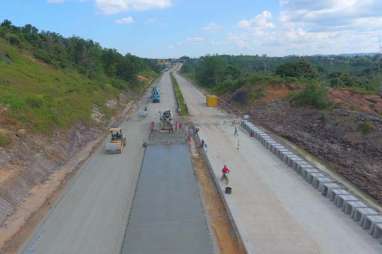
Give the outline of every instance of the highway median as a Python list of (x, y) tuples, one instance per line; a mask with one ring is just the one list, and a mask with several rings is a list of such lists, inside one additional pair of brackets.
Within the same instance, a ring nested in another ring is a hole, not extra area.
[(183, 95), (181, 91), (178, 83), (173, 73), (173, 72), (170, 73), (171, 79), (171, 81), (173, 86), (176, 99), (177, 106), (177, 110), (180, 116), (186, 116), (189, 114), (187, 105), (186, 104)]

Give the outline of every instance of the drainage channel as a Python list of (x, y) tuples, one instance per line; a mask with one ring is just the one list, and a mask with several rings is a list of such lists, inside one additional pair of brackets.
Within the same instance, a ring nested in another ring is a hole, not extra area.
[(121, 254), (195, 254), (213, 254), (215, 251), (213, 242), (202, 206), (199, 187), (193, 171), (189, 148), (185, 143), (181, 144), (155, 144), (147, 146), (128, 224), (126, 230)]

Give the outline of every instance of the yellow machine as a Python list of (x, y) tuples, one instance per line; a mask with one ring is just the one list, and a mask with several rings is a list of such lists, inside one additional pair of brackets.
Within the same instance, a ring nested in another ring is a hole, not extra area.
[(207, 95), (206, 99), (206, 103), (208, 107), (217, 107), (218, 105), (218, 101), (219, 101), (217, 96), (213, 95)]
[(114, 154), (117, 153), (122, 153), (123, 150), (126, 145), (126, 137), (123, 136), (122, 129), (120, 128), (110, 128), (109, 130), (111, 135), (110, 140), (105, 146), (105, 149), (106, 153)]

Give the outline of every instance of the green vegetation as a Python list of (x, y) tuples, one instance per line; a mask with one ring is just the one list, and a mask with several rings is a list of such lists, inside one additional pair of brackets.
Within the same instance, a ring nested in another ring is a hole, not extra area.
[(282, 77), (305, 78), (310, 79), (316, 78), (318, 77), (318, 73), (316, 69), (307, 61), (303, 59), (300, 60), (286, 63), (285, 63), (278, 66), (275, 72), (278, 75)]
[[(96, 106), (107, 118), (112, 115), (113, 111), (105, 106), (106, 100), (117, 99), (121, 92), (126, 90), (137, 93), (142, 92), (150, 79), (157, 75), (156, 69), (150, 61), (130, 55), (123, 56), (114, 50), (103, 49), (96, 43), (75, 37), (65, 38), (57, 34), (48, 32), (40, 32), (35, 28), (29, 25), (22, 27), (15, 27), (8, 21), (4, 21), (0, 26), (0, 107), (8, 107), (7, 114), (23, 126), (37, 132), (49, 132), (55, 128), (68, 128), (77, 122), (90, 123), (92, 109)], [(145, 81), (139, 80), (138, 75), (144, 75), (149, 80)]]
[(323, 109), (327, 108), (330, 104), (327, 94), (327, 88), (322, 86), (323, 85), (315, 84), (308, 84), (303, 90), (296, 93), (291, 96), (291, 100), (295, 105), (302, 106), (310, 106), (319, 109)]
[(375, 130), (375, 129), (374, 125), (371, 122), (367, 121), (365, 122), (364, 122), (358, 126), (358, 130), (364, 135), (370, 134), (371, 132)]
[(170, 74), (172, 83), (174, 88), (176, 100), (178, 105), (178, 112), (181, 116), (185, 116), (189, 114), (188, 109), (181, 91), (178, 83), (175, 77), (172, 72)]
[(36, 58), (46, 63), (54, 66), (58, 68), (71, 69), (76, 71), (86, 76), (91, 79), (112, 79), (128, 81), (135, 81), (137, 75), (144, 70), (159, 70), (159, 66), (152, 60), (139, 58), (130, 54), (122, 55), (114, 49), (107, 49), (103, 48), (97, 43), (91, 40), (87, 40), (77, 37), (66, 38), (56, 33), (43, 31), (41, 32), (36, 28), (29, 24), (22, 27), (13, 26), (10, 21), (6, 20), (0, 24), (0, 38), (2, 38), (10, 44), (21, 49), (26, 50)]
[(8, 136), (6, 132), (0, 131), (0, 147), (3, 147), (8, 145), (8, 143), (9, 145), (11, 141), (9, 136)]
[(246, 103), (251, 102), (263, 96), (266, 86), (277, 84), (284, 84), (302, 87), (302, 91), (293, 95), (292, 101), (297, 105), (307, 105), (322, 109), (329, 106), (327, 95), (327, 89), (332, 88), (347, 88), (358, 92), (367, 93), (376, 93), (381, 90), (382, 82), (382, 58), (378, 55), (346, 56), (320, 56), (298, 57), (294, 56), (286, 57), (246, 56), (212, 55), (194, 59), (184, 58), (185, 62), (181, 70), (183, 74), (192, 79), (198, 84), (204, 88), (216, 94), (233, 94), (233, 99), (240, 103)]

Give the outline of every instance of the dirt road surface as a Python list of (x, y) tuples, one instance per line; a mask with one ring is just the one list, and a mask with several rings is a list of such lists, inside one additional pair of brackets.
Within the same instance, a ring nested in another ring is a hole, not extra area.
[[(132, 201), (144, 151), (142, 145), (148, 135), (150, 122), (158, 119), (159, 115), (158, 110), (174, 109), (175, 105), (173, 92), (168, 73), (164, 73), (158, 83), (161, 90), (161, 104), (148, 103), (149, 115), (145, 118), (139, 117), (139, 110), (133, 114), (129, 120), (124, 122), (121, 127), (127, 136), (127, 146), (122, 155), (106, 155), (102, 147), (92, 156), (72, 179), (57, 204), (35, 231), (32, 237), (25, 245), (20, 252), (26, 254), (66, 254), (70, 253), (93, 254), (119, 254)], [(141, 111), (144, 107), (149, 96), (149, 91), (139, 106)]]
[(230, 183), (233, 189), (232, 195), (226, 197), (230, 209), (249, 253), (276, 254), (308, 254), (312, 253), (335, 254), (345, 253), (350, 254), (382, 254), (382, 246), (346, 216), (328, 200), (324, 198), (315, 190), (307, 184), (259, 142), (239, 130), (239, 137), (234, 136), (233, 118), (217, 109), (205, 107), (205, 97), (188, 81), (180, 76), (176, 75), (179, 84), (184, 96), (193, 121), (200, 127), (200, 137), (206, 141), (207, 147), (207, 153), (216, 176), (220, 177), (222, 168), (225, 163), (231, 168)]

